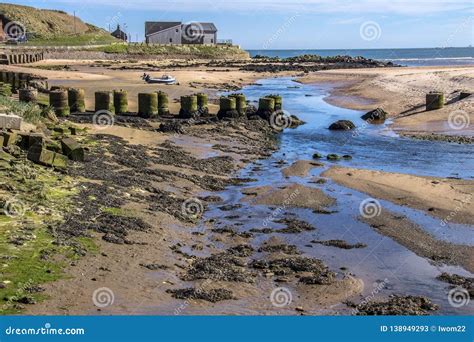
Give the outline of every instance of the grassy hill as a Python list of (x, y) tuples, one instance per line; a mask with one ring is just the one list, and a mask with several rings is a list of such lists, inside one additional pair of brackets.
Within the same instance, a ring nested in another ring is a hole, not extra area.
[(26, 6), (0, 3), (0, 17), (4, 18), (8, 21), (16, 21), (20, 23), (25, 27), (29, 37), (31, 37), (29, 43), (37, 45), (83, 45), (106, 44), (119, 41), (113, 37), (107, 31), (86, 23), (76, 17), (75, 21), (73, 16), (62, 11), (37, 9), (32, 7)]

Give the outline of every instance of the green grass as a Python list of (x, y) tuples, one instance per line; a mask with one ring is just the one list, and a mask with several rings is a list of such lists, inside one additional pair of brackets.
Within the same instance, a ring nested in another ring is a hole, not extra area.
[(116, 216), (129, 217), (134, 217), (135, 215), (133, 210), (120, 208), (112, 207), (104, 207), (106, 208), (101, 208), (101, 211), (108, 214)]
[(38, 106), (34, 104), (25, 103), (19, 102), (7, 97), (0, 95), (0, 107), (6, 108), (5, 112), (13, 114), (20, 116), (27, 122), (34, 123), (38, 123), (43, 117), (42, 113), (42, 109)]
[(244, 58), (248, 57), (248, 53), (235, 46), (205, 45), (158, 45), (136, 44), (114, 44), (94, 49), (94, 50), (109, 53), (137, 55), (163, 55), (167, 56), (182, 55), (190, 55), (205, 58), (212, 58), (227, 57)]
[(43, 38), (34, 38), (29, 40), (25, 45), (38, 46), (79, 46), (98, 45), (102, 45), (111, 44), (119, 42), (115, 37), (111, 36), (108, 32), (104, 31), (98, 31), (96, 32), (86, 33), (75, 35), (74, 34), (68, 35), (54, 35), (49, 37)]

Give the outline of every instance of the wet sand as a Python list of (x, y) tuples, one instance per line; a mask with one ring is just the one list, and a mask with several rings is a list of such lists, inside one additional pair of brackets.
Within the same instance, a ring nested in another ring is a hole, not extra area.
[(449, 222), (474, 225), (474, 203), (473, 199), (474, 187), (474, 181), (431, 177), (424, 177), (397, 173), (340, 167), (333, 167), (323, 173), (322, 176), (330, 178), (340, 185), (366, 193), (372, 197), (389, 201), (398, 205), (405, 206), (420, 210), (439, 219), (441, 224)]
[(401, 244), (418, 255), (429, 259), (436, 263), (443, 264), (460, 265), (470, 272), (474, 272), (474, 246), (469, 246), (449, 243), (444, 241), (437, 240), (416, 224), (405, 217), (398, 215), (384, 209), (383, 214), (368, 218), (361, 218), (361, 220), (367, 223), (377, 231)]

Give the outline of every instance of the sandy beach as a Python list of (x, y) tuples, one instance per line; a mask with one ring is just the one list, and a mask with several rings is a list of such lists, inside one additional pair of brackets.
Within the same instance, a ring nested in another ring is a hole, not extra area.
[[(385, 109), (394, 121), (390, 128), (400, 134), (418, 136), (434, 134), (439, 135), (457, 135), (473, 137), (474, 133), (472, 122), (474, 121), (474, 101), (472, 97), (459, 101), (454, 101), (461, 90), (472, 90), (474, 86), (474, 67), (470, 66), (412, 67), (350, 70), (334, 70), (317, 72), (298, 79), (304, 83), (333, 83), (337, 85), (326, 99), (331, 104), (352, 109), (368, 111), (378, 107)], [(431, 91), (443, 91), (449, 104), (442, 109), (429, 112), (425, 111), (425, 95)], [(457, 124), (449, 126), (449, 121), (456, 121)], [(449, 119), (453, 112), (457, 119)]]
[[(61, 279), (41, 285), (48, 299), (23, 308), (29, 314), (178, 314), (275, 314), (274, 308), (267, 298), (276, 284), (284, 284), (299, 298), (276, 314), (334, 314), (346, 301), (359, 300), (368, 290), (366, 281), (346, 268), (344, 261), (335, 262), (327, 255), (310, 256), (308, 249), (319, 250), (319, 246), (341, 250), (364, 249), (365, 241), (350, 242), (340, 239), (324, 240), (299, 236), (321, 231), (322, 225), (297, 216), (291, 210), (307, 210), (330, 218), (338, 212), (339, 201), (324, 184), (328, 179), (340, 185), (395, 204), (419, 210), (443, 222), (473, 225), (472, 181), (330, 166), (325, 161), (302, 159), (291, 163), (281, 160), (271, 164), (286, 181), (277, 184), (245, 187), (253, 178), (239, 179), (239, 173), (251, 163), (258, 175), (261, 161), (270, 158), (279, 147), (278, 134), (261, 121), (216, 121), (211, 120), (183, 125), (183, 132), (159, 132), (161, 120), (134, 119), (103, 130), (78, 120), (77, 126), (89, 128), (87, 137), (80, 140), (90, 144), (88, 162), (74, 165), (67, 173), (78, 180), (79, 194), (76, 200), (84, 207), (73, 210), (60, 227), (61, 239), (68, 241), (72, 235), (86, 234), (96, 246), (77, 260), (60, 259), (66, 266)], [(473, 89), (474, 67), (396, 68), (320, 71), (305, 75), (290, 71), (274, 73), (242, 71), (237, 67), (208, 68), (180, 62), (185, 66), (167, 68), (172, 62), (159, 61), (153, 64), (137, 62), (47, 60), (24, 67), (12, 66), (10, 70), (34, 73), (47, 78), (50, 85), (72, 86), (85, 89), (87, 110), (94, 110), (94, 91), (123, 89), (128, 91), (130, 111), (137, 110), (137, 93), (164, 90), (170, 95), (170, 112), (178, 113), (180, 96), (204, 91), (210, 96), (209, 111), (214, 115), (218, 109), (218, 92), (239, 89), (260, 79), (291, 75), (304, 83), (330, 83), (334, 88), (326, 101), (337, 106), (365, 110), (384, 107), (394, 122), (389, 128), (398, 133), (472, 135), (472, 125), (462, 130), (447, 130), (444, 122), (454, 108), (468, 112), (471, 119), (473, 99), (457, 101), (441, 110), (427, 113), (421, 110), (425, 93), (433, 88), (433, 79), (448, 95), (460, 87)], [(461, 266), (472, 272), (472, 247), (438, 240), (406, 217), (400, 221), (398, 216), (387, 211), (387, 215), (364, 221), (371, 229), (430, 262)], [(89, 298), (99, 286), (112, 289), (119, 305), (99, 309)], [(179, 84), (167, 86), (145, 84), (139, 77), (150, 70), (155, 74), (170, 73), (178, 79)], [(241, 231), (235, 221), (243, 217), (233, 212), (243, 206), (257, 209), (254, 217), (248, 212), (253, 229)], [(229, 187), (242, 187), (242, 199), (235, 204), (222, 204), (226, 199), (216, 195)], [(268, 214), (258, 213), (263, 206), (278, 214), (270, 220), (279, 227), (263, 227), (261, 218)], [(182, 205), (189, 200), (197, 216), (184, 216)], [(201, 222), (201, 216), (209, 209), (220, 213), (218, 217)], [(79, 217), (85, 217), (87, 224), (78, 226)], [(188, 302), (181, 311), (184, 299)]]

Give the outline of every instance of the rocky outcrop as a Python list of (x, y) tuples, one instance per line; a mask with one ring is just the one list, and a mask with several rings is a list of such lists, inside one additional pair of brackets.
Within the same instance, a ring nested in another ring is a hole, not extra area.
[(350, 130), (355, 129), (355, 127), (354, 123), (348, 120), (340, 120), (331, 124), (329, 127), (330, 130)]
[(378, 108), (374, 110), (368, 112), (362, 116), (360, 117), (364, 120), (368, 121), (369, 123), (372, 122), (380, 122), (386, 120), (388, 113), (386, 112), (381, 108)]

